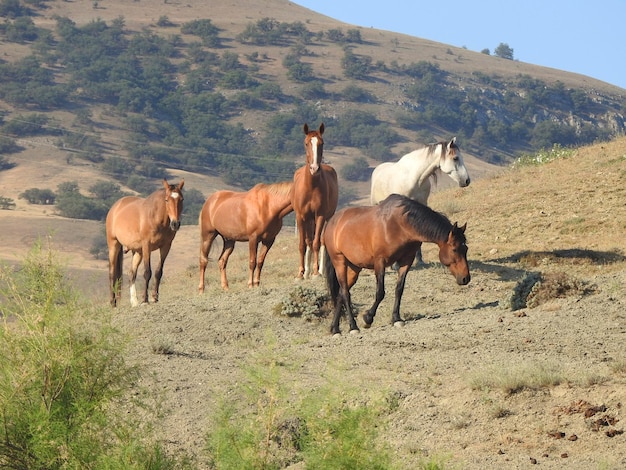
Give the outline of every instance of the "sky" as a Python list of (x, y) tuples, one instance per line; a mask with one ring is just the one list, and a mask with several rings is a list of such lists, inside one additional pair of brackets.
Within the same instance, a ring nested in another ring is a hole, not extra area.
[(626, 89), (626, 0), (476, 0), (448, 0), (441, 3), (436, 0), (363, 0), (356, 2), (345, 0), (291, 0), (296, 4), (351, 25), (396, 32), (478, 52), (488, 48), (492, 55), (499, 44), (506, 43), (513, 51), (513, 58), (518, 61), (585, 75)]

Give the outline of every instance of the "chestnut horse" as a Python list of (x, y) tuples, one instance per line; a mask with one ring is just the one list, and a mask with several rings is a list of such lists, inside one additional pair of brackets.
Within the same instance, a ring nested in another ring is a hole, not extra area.
[[(297, 228), (299, 236), (299, 250), (300, 262), (298, 278), (306, 278), (320, 274), (320, 250), (322, 246), (322, 235), (326, 222), (336, 211), (338, 200), (338, 183), (337, 174), (333, 167), (323, 163), (323, 140), (324, 124), (322, 123), (317, 131), (309, 129), (305, 122), (303, 129), (306, 136), (304, 142), (306, 157), (306, 164), (294, 172), (294, 184), (292, 196), (292, 204), (295, 215)], [(313, 269), (311, 266), (313, 256)]]
[[(201, 238), (200, 253), (200, 274), (199, 293), (203, 294), (205, 283), (205, 272), (211, 247), (217, 235), (223, 238), (223, 247), (218, 263), (221, 276), (222, 289), (228, 289), (226, 267), (236, 241), (249, 241), (249, 273), (248, 287), (259, 286), (261, 273), (265, 258), (282, 226), (282, 218), (292, 211), (290, 193), (293, 185), (291, 181), (269, 184), (259, 183), (247, 192), (219, 191), (210, 196), (205, 202), (200, 213), (199, 220)], [(262, 247), (257, 257), (259, 242)]]
[(351, 304), (350, 289), (356, 282), (362, 269), (373, 269), (376, 277), (376, 300), (363, 317), (366, 329), (372, 324), (378, 307), (385, 295), (384, 282), (385, 268), (396, 262), (399, 266), (392, 317), (392, 323), (401, 325), (400, 304), (407, 274), (412, 263), (417, 246), (426, 241), (438, 244), (440, 261), (447, 266), (459, 285), (467, 285), (470, 281), (465, 232), (466, 224), (461, 227), (450, 222), (447, 217), (408, 197), (392, 194), (376, 206), (346, 208), (338, 212), (328, 222), (324, 236), (328, 261), (325, 265), (325, 272), (328, 288), (334, 303), (334, 315), (330, 333), (340, 334), (339, 324), (342, 311), (344, 307), (352, 330), (358, 331)]
[[(441, 142), (430, 144), (406, 154), (396, 162), (384, 162), (377, 166), (372, 173), (370, 197), (371, 204), (377, 204), (393, 193), (404, 195), (426, 205), (431, 191), (431, 177), (435, 182), (438, 172), (445, 173), (461, 187), (467, 187), (470, 183), (470, 177), (459, 148), (454, 137), (448, 142)], [(416, 252), (416, 263), (422, 263), (421, 245)]]
[(180, 225), (180, 220), (183, 209), (183, 193), (184, 179), (177, 185), (171, 185), (163, 178), (163, 188), (156, 191), (146, 198), (127, 196), (116, 201), (108, 212), (106, 220), (106, 236), (108, 248), (109, 266), (110, 304), (115, 307), (119, 301), (122, 277), (123, 254), (132, 250), (132, 257), (130, 273), (130, 301), (132, 306), (139, 305), (135, 284), (138, 268), (143, 258), (144, 266), (145, 289), (142, 302), (148, 303), (148, 287), (152, 274), (150, 258), (151, 252), (160, 249), (160, 262), (155, 272), (155, 280), (151, 297), (154, 302), (158, 301), (159, 287), (163, 272), (164, 263)]

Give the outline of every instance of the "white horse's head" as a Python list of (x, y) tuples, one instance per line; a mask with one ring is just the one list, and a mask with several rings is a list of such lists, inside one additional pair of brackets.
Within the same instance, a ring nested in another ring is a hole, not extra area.
[(462, 187), (467, 187), (470, 183), (470, 176), (464, 164), (460, 149), (456, 144), (456, 136), (447, 143), (444, 142), (441, 147), (440, 170), (448, 175)]

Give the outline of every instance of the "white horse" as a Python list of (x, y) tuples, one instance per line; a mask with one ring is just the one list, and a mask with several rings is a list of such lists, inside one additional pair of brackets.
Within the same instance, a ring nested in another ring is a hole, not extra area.
[[(431, 177), (436, 180), (437, 172), (442, 172), (450, 176), (461, 188), (470, 185), (470, 178), (459, 148), (456, 144), (456, 136), (448, 142), (441, 142), (430, 144), (404, 155), (399, 161), (382, 163), (375, 168), (372, 174), (370, 200), (373, 205), (377, 204), (393, 193), (403, 195), (426, 205), (431, 191)], [(416, 263), (422, 263), (421, 246), (416, 254)]]

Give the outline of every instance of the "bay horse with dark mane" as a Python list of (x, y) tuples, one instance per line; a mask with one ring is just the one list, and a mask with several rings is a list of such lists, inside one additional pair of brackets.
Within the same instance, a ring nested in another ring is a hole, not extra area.
[[(262, 267), (267, 254), (281, 229), (283, 217), (292, 212), (291, 197), (292, 181), (268, 184), (259, 183), (247, 192), (219, 191), (210, 196), (205, 202), (200, 213), (199, 220), (201, 238), (200, 255), (200, 272), (199, 293), (203, 293), (205, 285), (205, 272), (212, 243), (219, 234), (223, 240), (223, 247), (218, 263), (221, 276), (221, 284), (223, 289), (229, 288), (225, 270), (236, 241), (249, 241), (249, 274), (248, 287), (259, 286)], [(263, 246), (257, 256), (259, 242)]]
[(378, 306), (385, 296), (384, 282), (385, 268), (397, 262), (399, 266), (392, 317), (392, 323), (401, 325), (400, 304), (407, 274), (414, 258), (417, 246), (424, 242), (432, 242), (439, 246), (439, 260), (449, 269), (459, 285), (467, 285), (470, 281), (465, 232), (466, 224), (461, 227), (450, 222), (447, 217), (408, 197), (392, 194), (376, 206), (346, 208), (336, 213), (328, 222), (324, 235), (326, 250), (325, 274), (329, 291), (334, 303), (334, 315), (330, 333), (340, 334), (339, 323), (344, 308), (350, 324), (350, 330), (358, 331), (351, 304), (350, 289), (355, 284), (362, 269), (373, 269), (376, 277), (376, 296), (373, 304), (363, 317), (366, 329), (372, 325)]
[(108, 248), (109, 268), (110, 304), (117, 307), (120, 297), (124, 253), (131, 251), (132, 255), (130, 274), (130, 301), (132, 306), (139, 305), (135, 284), (138, 268), (143, 258), (145, 286), (143, 302), (148, 304), (148, 287), (152, 274), (150, 258), (152, 251), (160, 250), (160, 261), (155, 273), (155, 279), (152, 292), (152, 301), (158, 302), (159, 287), (163, 272), (163, 267), (175, 236), (180, 227), (183, 208), (183, 193), (184, 179), (177, 185), (171, 185), (163, 178), (163, 187), (145, 198), (134, 196), (125, 196), (114, 203), (106, 216), (106, 236)]
[[(470, 183), (470, 177), (455, 137), (448, 141), (444, 141), (426, 145), (403, 156), (396, 162), (385, 162), (378, 165), (372, 172), (370, 198), (372, 205), (377, 204), (391, 194), (401, 194), (426, 205), (431, 191), (431, 179), (436, 182), (438, 173), (446, 174), (461, 187), (467, 187)], [(416, 260), (418, 264), (422, 263), (421, 245), (416, 252)]]
[(324, 123), (320, 125), (318, 130), (310, 130), (306, 122), (303, 128), (305, 135), (304, 144), (306, 156), (306, 164), (294, 172), (294, 184), (292, 196), (292, 204), (296, 219), (296, 224), (299, 236), (299, 248), (300, 264), (297, 278), (304, 278), (320, 274), (320, 250), (322, 246), (322, 234), (326, 223), (335, 212), (338, 202), (338, 180), (336, 171), (333, 167), (323, 162), (323, 141)]

